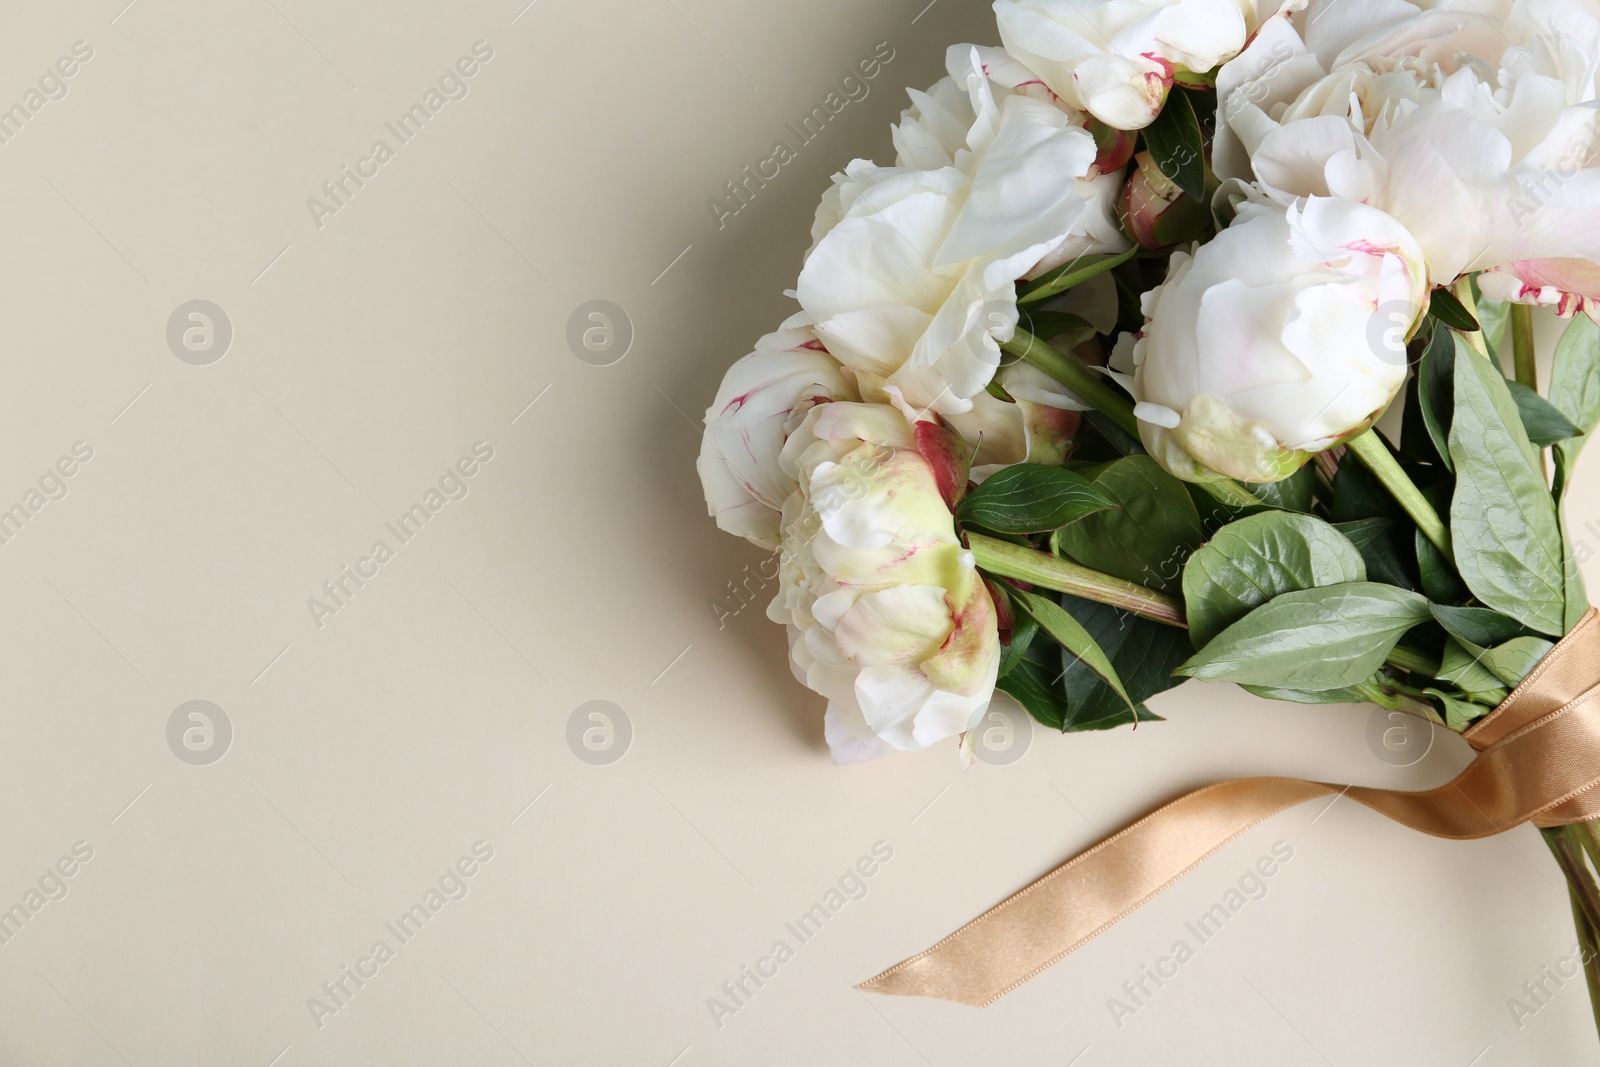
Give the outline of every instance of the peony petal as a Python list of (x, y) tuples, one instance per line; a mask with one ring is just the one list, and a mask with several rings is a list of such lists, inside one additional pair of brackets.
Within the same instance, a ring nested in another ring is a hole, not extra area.
[[(859, 736), (845, 725), (838, 701), (830, 701), (824, 717), (824, 736), (834, 763), (841, 766), (860, 763), (883, 757), (894, 752), (895, 748), (873, 735), (862, 720), (862, 731), (866, 736)], [(854, 708), (855, 717), (859, 718), (859, 708)]]

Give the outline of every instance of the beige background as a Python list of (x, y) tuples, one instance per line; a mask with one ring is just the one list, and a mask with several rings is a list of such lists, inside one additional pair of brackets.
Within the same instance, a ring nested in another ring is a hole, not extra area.
[[(1169, 722), (1105, 736), (1035, 737), (1020, 762), (959, 773), (952, 748), (842, 770), (820, 745), (820, 702), (789, 679), (782, 635), (755, 606), (720, 620), (762, 559), (706, 520), (693, 468), (698, 421), (724, 368), (781, 317), (826, 175), (857, 153), (885, 156), (905, 85), (935, 80), (948, 42), (993, 39), (988, 8), (971, 2), (753, 4), (711, 0), (317, 3), (310, 0), (6, 0), (0, 7), (0, 107), (16, 102), (79, 40), (94, 55), (0, 151), (0, 509), (19, 502), (79, 440), (94, 454), (1, 551), (0, 909), (20, 901), (77, 841), (94, 855), (0, 952), (0, 1062), (6, 1065), (713, 1064), (1570, 1064), (1597, 1060), (1584, 989), (1572, 983), (1518, 1030), (1506, 1001), (1573, 942), (1558, 872), (1533, 831), (1453, 845), (1406, 833), (1348, 804), (1292, 812), (1247, 835), (1129, 921), (989, 1010), (860, 995), (850, 984), (912, 953), (1149, 806), (1216, 777), (1273, 772), (1405, 787), (1442, 782), (1466, 757), (1453, 737), (1406, 770), (1380, 762), (1366, 741), (1371, 709), (1269, 706), (1224, 687), (1187, 686), (1157, 701)], [(882, 41), (895, 59), (792, 163), (720, 230), (707, 203)], [(306, 204), (479, 40), (494, 50), (468, 86), (319, 228)], [(1280, 839), (1294, 858), (1145, 1005), (1118, 1025), (1107, 1005)], [(478, 441), (494, 459), (320, 629), (306, 602), (359, 558)], [(366, 953), (479, 840), (494, 851), (453, 900), (319, 1026), (307, 1001)], [(620, 363), (592, 367), (568, 349), (568, 316), (594, 298), (619, 304), (636, 335)], [(608, 767), (582, 763), (566, 743), (568, 718), (589, 700), (613, 701), (632, 722), (631, 748)], [(168, 718), (193, 698), (222, 707), (235, 733), (222, 760), (191, 766), (168, 748)], [(175, 308), (213, 300), (233, 324), (232, 346), (210, 366), (179, 361), (165, 338)], [(879, 841), (894, 855), (808, 944), (785, 930)], [(707, 1002), (782, 939), (797, 950), (733, 1015), (714, 1020)], [(1597, 520), (1592, 463), (1580, 477), (1579, 521)]]

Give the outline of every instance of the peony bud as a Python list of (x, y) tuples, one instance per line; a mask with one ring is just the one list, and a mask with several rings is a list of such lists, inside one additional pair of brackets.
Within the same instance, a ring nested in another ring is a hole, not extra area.
[(1127, 231), (1141, 247), (1154, 250), (1196, 239), (1211, 222), (1209, 206), (1186, 195), (1157, 165), (1149, 152), (1140, 152), (1136, 158), (1137, 164), (1123, 190), (1120, 207)]
[(1278, 481), (1297, 470), (1310, 456), (1368, 428), (1407, 380), (1405, 342), (1425, 311), (1428, 287), (1422, 255), (1410, 233), (1390, 216), (1364, 204), (1314, 197), (1286, 210), (1271, 204), (1245, 203), (1233, 224), (1191, 254), (1174, 253), (1166, 282), (1144, 296), (1145, 331), (1131, 344), (1132, 386), (1142, 438), (1150, 453), (1172, 474), (1193, 482), (1228, 477), (1250, 482)]
[(1094, 138), (1098, 152), (1094, 164), (1094, 174), (1108, 174), (1124, 167), (1133, 156), (1137, 140), (1137, 133), (1115, 128), (1092, 116), (1085, 127)]

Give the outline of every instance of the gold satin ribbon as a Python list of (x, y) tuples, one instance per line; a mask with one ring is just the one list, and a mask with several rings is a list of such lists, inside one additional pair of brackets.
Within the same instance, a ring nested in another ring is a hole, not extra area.
[(1600, 612), (1592, 607), (1577, 627), (1554, 648), (1496, 710), (1463, 735), (1479, 754), (1456, 779), (1436, 789), (1413, 793), (1272, 777), (1228, 781), (1182, 796), (1061, 866), (925, 951), (859, 985), (862, 990), (886, 994), (933, 997), (981, 1007), (993, 1002), (1112, 926), (1245, 831), (1289, 807), (1318, 797), (1347, 796), (1410, 828), (1441, 838), (1465, 840), (1495, 835), (1530, 821), (1541, 827), (1565, 825), (1600, 815), (1600, 648)]

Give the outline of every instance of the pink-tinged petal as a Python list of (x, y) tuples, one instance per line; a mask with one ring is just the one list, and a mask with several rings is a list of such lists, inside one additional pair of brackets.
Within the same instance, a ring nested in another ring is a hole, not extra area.
[(780, 508), (797, 486), (793, 475), (782, 470), (781, 453), (788, 436), (811, 409), (835, 398), (854, 398), (854, 392), (837, 361), (815, 344), (810, 330), (786, 330), (761, 338), (754, 351), (730, 367), (706, 416), (706, 428), (697, 465), (709, 510), (721, 528), (768, 548), (777, 547)]
[(1565, 318), (1581, 311), (1600, 322), (1600, 265), (1581, 259), (1518, 260), (1480, 275), (1480, 283), (1485, 294), (1491, 298), (1554, 308), (1559, 316)]
[(946, 595), (952, 627), (939, 651), (922, 662), (923, 672), (940, 690), (968, 695), (985, 692), (992, 688), (997, 673), (1000, 647), (997, 609), (985, 583), (980, 580), (975, 569), (968, 569), (963, 587), (952, 588)]
[(1000, 642), (1004, 646), (1009, 647), (1011, 643), (1016, 621), (1014, 609), (1010, 599), (998, 585), (986, 575), (981, 575), (984, 586), (996, 610), (996, 625)]
[(1091, 117), (1086, 127), (1094, 139), (1098, 152), (1093, 165), (1093, 174), (1107, 174), (1124, 167), (1133, 156), (1137, 138), (1136, 132), (1117, 129), (1097, 118)]
[(917, 449), (930, 466), (942, 497), (953, 513), (965, 492), (968, 480), (971, 450), (958, 433), (940, 422), (920, 421), (913, 427)]

